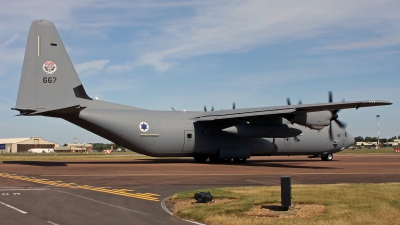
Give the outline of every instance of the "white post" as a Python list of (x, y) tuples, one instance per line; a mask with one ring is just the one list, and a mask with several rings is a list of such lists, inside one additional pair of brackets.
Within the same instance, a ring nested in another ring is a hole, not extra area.
[(380, 115), (376, 115), (378, 128), (378, 136), (377, 140), (378, 138), (377, 143), (377, 149), (381, 148), (380, 147), (379, 142), (379, 121)]

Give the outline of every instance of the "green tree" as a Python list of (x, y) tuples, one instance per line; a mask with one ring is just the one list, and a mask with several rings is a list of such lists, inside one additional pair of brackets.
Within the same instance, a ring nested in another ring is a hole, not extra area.
[(356, 142), (364, 142), (364, 138), (362, 136), (358, 136), (354, 138)]
[(393, 142), (395, 138), (396, 139), (398, 138), (395, 136), (391, 137), (393, 138), (388, 139), (388, 142)]
[(377, 137), (368, 137), (368, 135), (365, 139), (365, 142), (377, 142)]

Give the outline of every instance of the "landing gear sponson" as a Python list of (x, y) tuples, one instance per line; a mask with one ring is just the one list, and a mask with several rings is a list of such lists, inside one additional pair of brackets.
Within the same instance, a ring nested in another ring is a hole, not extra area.
[(245, 163), (247, 160), (247, 158), (233, 158), (221, 159), (217, 157), (219, 156), (214, 156), (196, 155), (198, 156), (194, 156), (194, 158), (195, 162), (202, 163), (206, 162), (208, 158), (210, 162), (215, 163), (222, 162), (227, 163), (232, 161), (236, 163)]

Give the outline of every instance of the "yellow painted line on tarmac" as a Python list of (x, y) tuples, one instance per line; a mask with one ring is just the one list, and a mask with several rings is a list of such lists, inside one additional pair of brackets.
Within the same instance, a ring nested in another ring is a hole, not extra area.
[(29, 177), (15, 174), (11, 174), (2, 172), (0, 172), (0, 177), (8, 178), (12, 179), (25, 181), (53, 186), (59, 187), (81, 189), (95, 191), (105, 193), (128, 197), (151, 201), (160, 201), (159, 198), (160, 195), (152, 193), (135, 193), (134, 190), (126, 189), (115, 189), (108, 187), (96, 187), (88, 185), (81, 185), (74, 183), (65, 183), (62, 181), (54, 181), (47, 179), (41, 179), (34, 177)]

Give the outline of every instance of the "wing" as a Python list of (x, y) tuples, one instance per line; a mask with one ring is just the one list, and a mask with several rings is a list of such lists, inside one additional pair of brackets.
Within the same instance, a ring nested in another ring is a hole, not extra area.
[(369, 107), (376, 106), (391, 105), (392, 103), (388, 101), (378, 100), (371, 100), (369, 101), (363, 101), (341, 102), (322, 103), (314, 104), (290, 105), (284, 106), (262, 107), (258, 108), (236, 109), (228, 110), (212, 111), (206, 112), (199, 114), (196, 117), (190, 118), (196, 121), (208, 121), (230, 119), (241, 118), (256, 117), (260, 117), (272, 115), (281, 115), (294, 114), (303, 112), (309, 112), (328, 111), (353, 108)]

